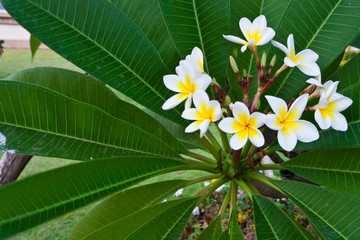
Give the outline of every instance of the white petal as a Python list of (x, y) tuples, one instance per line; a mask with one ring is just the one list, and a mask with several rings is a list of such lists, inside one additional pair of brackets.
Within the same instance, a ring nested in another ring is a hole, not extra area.
[(278, 141), (280, 145), (283, 149), (287, 151), (291, 151), (295, 148), (297, 141), (297, 137), (295, 132), (289, 127), (283, 127), (282, 129), (278, 131), (277, 138), (278, 136)]
[(243, 130), (238, 132), (233, 135), (230, 140), (230, 145), (232, 149), (237, 150), (238, 150), (244, 146), (247, 141), (248, 137), (248, 133), (247, 129), (245, 129)]
[(185, 130), (186, 133), (189, 133), (194, 132), (198, 130), (200, 125), (202, 122), (203, 121), (199, 120), (197, 121), (196, 121), (190, 124)]
[(206, 106), (206, 111), (208, 112), (212, 112), (212, 122), (216, 122), (217, 121), (221, 118), (222, 114), (220, 103), (216, 100), (211, 100)]
[(163, 81), (166, 87), (171, 90), (175, 92), (181, 92), (181, 88), (180, 87), (182, 84), (181, 78), (177, 75), (173, 74), (168, 74), (170, 75), (166, 75), (163, 77)]
[(336, 130), (339, 131), (347, 131), (348, 127), (347, 121), (346, 119), (341, 113), (337, 112), (333, 112), (333, 115), (331, 119), (332, 120), (331, 127)]
[(305, 74), (309, 76), (315, 76), (319, 74), (320, 74), (320, 70), (319, 66), (315, 63), (300, 63), (302, 64), (296, 66), (301, 70), (299, 71), (301, 71)]
[(307, 104), (309, 94), (303, 94), (296, 99), (291, 106), (286, 117), (286, 118), (288, 121), (297, 120), (300, 118)]
[(188, 80), (191, 80), (196, 75), (195, 71), (190, 62), (185, 60), (181, 60), (180, 63), (180, 64), (176, 69), (177, 74), (181, 77), (184, 84), (186, 84), (185, 81), (187, 78), (191, 78)]
[(244, 45), (248, 43), (244, 40), (238, 37), (231, 35), (223, 35), (224, 38), (229, 41), (240, 44)]
[(325, 90), (326, 92), (328, 88), (329, 89), (332, 84), (333, 86), (334, 82), (331, 80), (330, 80), (324, 83), (324, 85)]
[(253, 34), (257, 32), (258, 33), (260, 33), (265, 30), (266, 26), (267, 26), (267, 22), (265, 16), (263, 15), (259, 15), (261, 16), (256, 17), (252, 23), (251, 26), (251, 34)]
[(299, 65), (300, 64), (296, 63), (288, 57), (285, 57), (284, 60), (284, 62), (287, 66), (292, 67)]
[(264, 145), (265, 141), (263, 134), (259, 130), (255, 128), (249, 127), (248, 130), (249, 140), (250, 138), (251, 143), (255, 145), (256, 147), (260, 147)]
[(182, 116), (182, 118), (189, 120), (198, 120), (202, 119), (201, 115), (197, 109), (192, 108), (184, 110), (181, 116)]
[(295, 121), (291, 124), (289, 124), (290, 126), (295, 132), (299, 141), (306, 142), (306, 143), (314, 141), (318, 139), (319, 137), (319, 133), (315, 125), (307, 121), (302, 120), (299, 120)]
[(248, 47), (253, 46), (255, 44), (255, 40), (253, 37), (247, 44)]
[(205, 120), (199, 125), (200, 133), (200, 137), (203, 137), (206, 132), (207, 132), (210, 122), (211, 121), (207, 119)]
[(239, 26), (244, 36), (248, 41), (249, 39), (249, 34), (251, 34), (251, 25), (252, 25), (249, 19), (245, 17), (244, 17), (242, 18), (241, 18), (239, 22)]
[(318, 108), (315, 112), (315, 119), (318, 124), (320, 128), (324, 130), (330, 128), (332, 122), (331, 117), (327, 115), (328, 116), (323, 117), (319, 109)]
[(287, 44), (290, 57), (293, 57), (295, 54), (295, 50), (294, 39), (293, 34), (289, 34), (288, 38), (287, 39)]
[(265, 97), (269, 103), (274, 113), (283, 120), (284, 120), (287, 114), (287, 105), (285, 101), (283, 99), (267, 95)]
[(258, 41), (256, 45), (263, 45), (267, 43), (274, 38), (275, 34), (275, 31), (271, 28), (266, 28), (264, 31), (262, 39)]
[(344, 97), (343, 97), (329, 103), (327, 109), (334, 111), (340, 112), (343, 111), (349, 107), (353, 102), (350, 98)]
[(193, 68), (194, 68), (195, 72), (195, 74), (202, 74), (203, 72), (203, 67), (202, 69), (203, 65), (202, 64), (200, 65), (199, 61), (193, 56), (192, 55), (188, 55), (185, 60), (190, 63)]
[(248, 120), (250, 116), (250, 113), (248, 108), (244, 103), (240, 102), (235, 102), (234, 106), (233, 107), (233, 115), (234, 117), (240, 124), (245, 125), (246, 125)]
[(247, 44), (241, 47), (241, 51), (242, 53), (246, 51), (247, 47)]
[(281, 119), (277, 116), (274, 114), (270, 114), (266, 115), (265, 121), (266, 127), (267, 125), (270, 129), (275, 130), (280, 130), (283, 126), (283, 124), (281, 124)]
[(191, 84), (193, 85), (194, 89), (206, 90), (210, 84), (212, 80), (210, 76), (206, 74), (201, 74), (199, 75), (198, 75), (191, 80)]
[(337, 81), (335, 82), (328, 87), (325, 91), (326, 100), (329, 101), (332, 95), (336, 92), (339, 82), (340, 81)]
[(191, 108), (192, 100), (192, 94), (190, 94), (192, 93), (188, 94), (188, 97), (186, 101), (185, 102), (185, 109), (187, 109)]
[[(303, 60), (301, 61), (308, 63), (312, 63), (316, 62), (319, 57), (319, 55), (312, 50), (310, 49), (306, 49), (300, 52), (295, 56), (297, 56)], [(316, 76), (320, 74), (320, 73), (316, 75), (313, 76)]]
[(225, 118), (221, 121), (220, 121), (219, 125), (218, 125), (220, 129), (224, 132), (229, 133), (235, 133), (239, 131), (239, 129), (235, 127), (239, 124), (238, 123), (235, 119), (236, 118), (228, 117), (226, 118)]
[(317, 85), (315, 86), (322, 87), (323, 89), (324, 86), (320, 81), (314, 78), (311, 78), (306, 81), (306, 82), (312, 85)]
[(276, 41), (272, 40), (271, 39), (271, 43), (274, 44), (272, 45), (278, 48), (286, 54), (287, 56), (290, 55), (290, 51), (282, 44)]
[(320, 97), (318, 107), (321, 108), (326, 108), (328, 104), (326, 92), (324, 90), (320, 90)]
[(162, 108), (164, 110), (168, 110), (173, 108), (180, 104), (183, 101), (188, 98), (188, 95), (179, 93), (180, 94), (177, 94), (168, 99), (163, 105)]
[(203, 66), (203, 54), (201, 50), (197, 47), (193, 47), (195, 48), (192, 50), (191, 56), (193, 56), (196, 60), (198, 64), (196, 65), (200, 67), (202, 71), (199, 73), (202, 73), (204, 71)]
[(202, 90), (196, 90), (193, 95), (193, 101), (196, 108), (198, 110), (201, 112), (205, 112), (206, 110), (206, 105), (208, 104), (209, 100), (209, 98), (206, 92)]
[(264, 125), (265, 123), (265, 121), (266, 115), (262, 113), (259, 112), (255, 112), (251, 114), (249, 119), (249, 123), (251, 127), (258, 128)]

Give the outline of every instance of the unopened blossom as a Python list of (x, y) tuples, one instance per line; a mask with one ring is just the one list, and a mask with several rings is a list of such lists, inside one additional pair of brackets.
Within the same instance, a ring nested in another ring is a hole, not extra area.
[(198, 47), (194, 47), (191, 54), (186, 56), (186, 60), (191, 64), (194, 69), (196, 74), (203, 74), (204, 72), (203, 54), (202, 52)]
[(289, 151), (294, 149), (298, 140), (302, 142), (311, 142), (316, 140), (320, 137), (317, 128), (313, 124), (309, 122), (304, 120), (299, 120), (306, 106), (308, 99), (308, 94), (305, 94), (298, 97), (293, 103), (289, 110), (285, 101), (279, 98), (271, 96), (265, 96), (271, 107), (274, 113), (275, 114), (267, 114), (265, 124), (271, 129), (278, 131), (277, 136), (278, 141), (280, 145), (284, 150)]
[(248, 139), (257, 147), (263, 146), (265, 141), (262, 133), (257, 129), (264, 125), (265, 119), (265, 115), (259, 112), (255, 112), (250, 115), (249, 109), (244, 103), (240, 102), (236, 102), (233, 106), (232, 112), (234, 117), (228, 117), (222, 120), (219, 124), (219, 128), (223, 131), (227, 133), (234, 133), (230, 140), (230, 145), (232, 149), (237, 150), (243, 147), (246, 143)]
[(206, 132), (210, 123), (218, 121), (222, 117), (221, 107), (218, 101), (214, 100), (210, 101), (208, 96), (206, 92), (202, 90), (196, 90), (193, 96), (193, 101), (196, 108), (191, 108), (187, 109), (182, 113), (182, 117), (188, 120), (196, 120), (186, 128), (185, 132), (189, 133), (190, 132), (194, 132), (200, 129), (200, 137), (202, 137)]
[(276, 47), (283, 51), (286, 55), (285, 59), (284, 57), (284, 62), (287, 66), (292, 67), (296, 66), (297, 67), (305, 74), (311, 76), (316, 76), (320, 75), (320, 69), (316, 62), (319, 57), (317, 53), (310, 49), (306, 49), (296, 54), (295, 49), (293, 33), (288, 36), (287, 43), (287, 47), (286, 47), (282, 44), (276, 41), (272, 40), (272, 44)]
[(223, 35), (224, 38), (230, 41), (235, 43), (242, 44), (241, 51), (243, 52), (249, 47), (258, 46), (263, 45), (269, 42), (275, 35), (275, 31), (271, 28), (267, 26), (267, 21), (264, 15), (260, 15), (252, 22), (247, 18), (244, 17), (240, 19), (239, 24), (241, 30), (246, 40), (244, 40), (236, 36), (230, 35)]
[(348, 128), (347, 120), (340, 112), (345, 110), (351, 105), (353, 101), (351, 99), (340, 94), (334, 97), (335, 92), (336, 93), (338, 82), (333, 82), (326, 91), (320, 89), (320, 98), (319, 103), (316, 107), (315, 115), (315, 119), (321, 129), (327, 129), (331, 127), (336, 130), (341, 131), (346, 131)]
[(171, 109), (175, 107), (185, 100), (186, 100), (185, 105), (185, 109), (191, 108), (192, 99), (193, 95), (196, 90), (203, 90), (205, 91), (211, 82), (211, 77), (206, 74), (197, 74), (194, 68), (190, 62), (186, 60), (181, 60), (179, 66), (175, 68), (177, 74), (173, 74), (165, 75), (163, 78), (164, 83), (167, 88), (177, 93), (165, 102), (162, 107), (165, 110)]

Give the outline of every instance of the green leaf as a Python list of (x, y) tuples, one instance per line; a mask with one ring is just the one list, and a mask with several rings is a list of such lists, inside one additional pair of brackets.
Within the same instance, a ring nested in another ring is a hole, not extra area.
[(42, 173), (11, 183), (0, 188), (0, 238), (4, 238), (76, 209), (117, 191), (128, 187), (140, 181), (160, 173), (185, 165), (180, 161), (165, 158), (145, 157), (147, 156), (135, 157), (121, 157), (109, 159), (102, 159), (70, 165)]
[(198, 200), (198, 198), (187, 198), (185, 199), (177, 200), (160, 203), (149, 207), (123, 218), (117, 220), (97, 231), (96, 233), (89, 235), (84, 239), (88, 240), (93, 239), (115, 239), (121, 237), (121, 239), (165, 239), (178, 239), (183, 231), (188, 219)]
[(218, 216), (218, 217), (214, 219), (208, 227), (199, 235), (198, 240), (218, 240), (219, 238), (222, 233), (222, 227), (221, 216)]
[(231, 213), (230, 220), (228, 226), (228, 230), (227, 230), (229, 233), (230, 240), (244, 240), (244, 237), (239, 225), (237, 221), (236, 215), (234, 212), (232, 215)]
[(135, 125), (116, 118), (96, 107), (70, 98), (44, 87), (28, 83), (3, 80), (0, 84), (0, 106), (2, 114), (0, 114), (0, 131), (6, 138), (6, 144), (0, 145), (0, 150), (13, 150), (20, 153), (31, 155), (41, 155), (83, 160), (98, 158), (112, 157), (122, 155), (146, 154), (179, 157), (177, 153), (163, 141), (144, 131)]
[(266, 240), (267, 239), (311, 239), (303, 232), (304, 230), (291, 219), (284, 211), (280, 209), (271, 201), (265, 197), (254, 194), (254, 213), (256, 232), (257, 238)]
[(83, 239), (97, 232), (116, 221), (136, 212), (144, 209), (154, 204), (162, 201), (166, 196), (184, 186), (188, 181), (180, 180), (173, 180), (169, 181), (160, 182), (134, 188), (119, 192), (106, 199), (97, 205), (82, 218), (73, 229), (68, 239)]
[(355, 48), (360, 48), (360, 36), (358, 36), (351, 45), (352, 46), (357, 47)]
[(37, 51), (41, 44), (41, 41), (37, 39), (34, 35), (31, 34), (30, 39), (30, 46), (32, 57), (32, 62), (34, 58)]
[[(149, 109), (181, 124), (185, 124), (184, 120), (180, 118), (180, 112), (173, 113), (177, 110), (163, 111), (160, 106), (173, 94), (163, 85), (162, 76), (170, 72), (169, 65), (174, 66), (180, 60), (172, 49), (173, 43), (166, 38), (157, 39), (162, 35), (162, 30), (157, 33), (153, 32), (158, 30), (157, 25), (152, 26), (152, 36), (148, 36), (141, 30), (154, 23), (153, 19), (146, 17), (142, 28), (136, 25), (140, 18), (149, 15), (143, 12), (131, 11), (126, 12), (132, 17), (127, 16), (125, 12), (115, 6), (107, 0), (47, 0), (43, 1), (37, 0), (6, 0), (1, 1), (6, 10), (23, 26), (52, 49), (87, 72), (123, 93)], [(143, 5), (143, 1), (138, 1), (137, 5)], [(175, 61), (168, 65), (166, 61)], [(134, 1), (127, 1), (128, 5)], [(150, 39), (158, 41), (154, 43)], [(169, 57), (164, 55), (169, 53)], [(25, 12), (32, 14), (24, 14)]]
[(321, 233), (324, 237), (324, 239), (360, 239), (360, 228), (359, 224), (360, 216), (360, 199), (355, 198), (351, 195), (341, 193), (318, 186), (292, 181), (272, 181), (278, 187), (293, 201), (297, 204), (312, 223)]
[(358, 164), (359, 160), (360, 149), (352, 149), (350, 150), (328, 150), (312, 151), (301, 155), (287, 162), (283, 163), (284, 166), (293, 172), (309, 180), (332, 189), (342, 192), (353, 194), (360, 197), (360, 191), (359, 187), (360, 183), (360, 165)]
[(68, 70), (56, 68), (43, 67), (24, 70), (16, 73), (6, 78), (6, 80), (29, 83), (45, 87), (62, 94), (68, 97), (94, 106), (117, 118), (133, 124), (152, 135), (167, 143), (170, 147), (179, 151), (180, 152), (185, 152), (186, 150), (182, 144), (164, 127), (160, 124), (155, 119), (133, 105), (119, 99), (107, 86), (95, 78), (86, 76), (83, 74)]

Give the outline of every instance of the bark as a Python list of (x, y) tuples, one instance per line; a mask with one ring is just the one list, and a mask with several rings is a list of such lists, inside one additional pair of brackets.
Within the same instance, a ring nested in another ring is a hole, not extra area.
[(3, 156), (0, 161), (0, 186), (4, 185), (12, 181), (16, 180), (21, 173), (32, 157), (33, 156), (13, 153), (8, 153), (8, 152), (3, 155)]

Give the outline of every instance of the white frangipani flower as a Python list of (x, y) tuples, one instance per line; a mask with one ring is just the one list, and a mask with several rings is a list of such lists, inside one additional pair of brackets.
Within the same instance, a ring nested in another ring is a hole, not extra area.
[(326, 90), (320, 90), (320, 98), (319, 103), (316, 107), (315, 115), (315, 119), (321, 129), (327, 129), (331, 127), (336, 130), (341, 131), (346, 131), (348, 128), (347, 120), (340, 112), (345, 110), (351, 105), (353, 101), (351, 99), (340, 94), (334, 96), (336, 93), (337, 86), (339, 82), (335, 82), (330, 85)]
[(316, 62), (319, 57), (317, 53), (316, 53), (310, 49), (306, 49), (302, 51), (297, 54), (295, 52), (294, 39), (293, 34), (288, 35), (287, 43), (287, 47), (286, 47), (282, 44), (278, 42), (273, 40), (271, 41), (273, 45), (283, 51), (286, 55), (285, 59), (284, 57), (284, 62), (287, 66), (292, 67), (296, 66), (305, 74), (311, 76), (316, 76), (320, 75), (320, 69)]
[(229, 133), (235, 133), (230, 140), (230, 145), (233, 150), (238, 150), (244, 146), (248, 139), (257, 147), (263, 146), (265, 141), (261, 131), (258, 130), (258, 128), (264, 125), (265, 119), (265, 115), (259, 112), (255, 112), (250, 115), (249, 109), (244, 103), (240, 102), (235, 102), (232, 112), (234, 117), (228, 117), (222, 120), (219, 124), (219, 128), (223, 131)]
[(201, 50), (197, 47), (194, 47), (192, 51), (191, 55), (187, 55), (186, 57), (186, 61), (187, 61), (191, 64), (194, 69), (196, 74), (202, 74), (204, 73), (203, 54)]
[(182, 113), (182, 117), (188, 120), (196, 120), (186, 128), (185, 131), (187, 133), (196, 131), (200, 129), (200, 137), (202, 137), (206, 132), (210, 123), (218, 121), (222, 115), (221, 107), (218, 101), (214, 100), (210, 101), (208, 96), (206, 92), (202, 90), (196, 90), (193, 96), (193, 101), (196, 108), (184, 109), (186, 110)]
[(241, 51), (243, 52), (249, 47), (263, 45), (269, 42), (275, 35), (275, 31), (271, 28), (267, 26), (267, 21), (264, 15), (259, 15), (252, 23), (249, 19), (244, 17), (240, 19), (239, 24), (241, 30), (243, 34), (246, 39), (246, 41), (238, 37), (230, 35), (223, 35), (224, 38), (232, 42), (245, 45), (241, 47)]
[[(321, 77), (320, 79), (319, 76), (316, 78), (311, 78), (306, 81), (307, 83), (316, 85), (317, 87), (313, 93), (310, 95), (314, 95), (319, 96), (321, 90), (325, 93), (327, 92), (334, 83), (332, 80), (330, 80), (323, 84), (321, 82)], [(336, 92), (332, 92), (331, 97), (330, 96), (331, 100), (333, 100), (339, 98), (344, 97), (343, 95)], [(335, 82), (338, 83), (338, 82), (339, 81)]]
[(280, 145), (284, 150), (289, 151), (294, 149), (298, 140), (302, 142), (311, 142), (316, 140), (320, 137), (317, 129), (312, 123), (303, 120), (299, 120), (306, 106), (308, 99), (308, 94), (304, 94), (297, 98), (293, 103), (289, 110), (287, 109), (287, 105), (284, 100), (271, 96), (265, 96), (275, 114), (268, 114), (266, 117), (266, 124), (269, 128), (274, 130), (278, 130), (277, 138)]
[(191, 107), (193, 93), (197, 90), (203, 90), (205, 91), (210, 84), (212, 79), (206, 74), (197, 74), (194, 68), (191, 63), (185, 60), (181, 60), (179, 66), (175, 68), (177, 74), (173, 74), (165, 75), (163, 78), (164, 83), (167, 88), (173, 91), (178, 93), (170, 98), (163, 104), (162, 108), (165, 110), (171, 109), (179, 105), (182, 101), (186, 100), (185, 105), (185, 110)]

